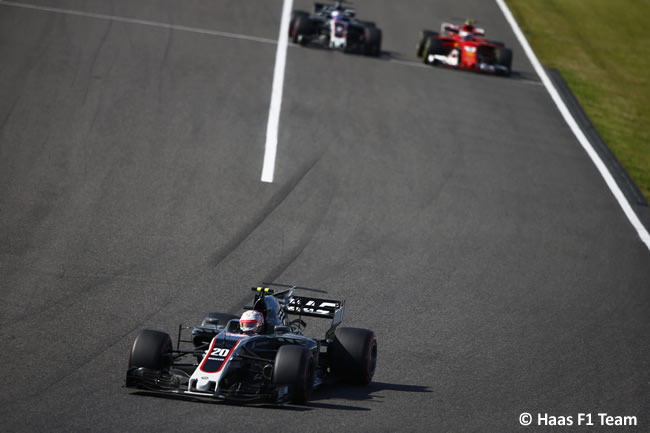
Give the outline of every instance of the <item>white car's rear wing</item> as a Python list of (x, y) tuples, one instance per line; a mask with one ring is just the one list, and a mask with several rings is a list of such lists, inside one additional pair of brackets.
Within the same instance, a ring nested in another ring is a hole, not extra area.
[(335, 328), (342, 322), (343, 319), (345, 300), (334, 300), (293, 295), (295, 290), (302, 290), (320, 293), (328, 293), (324, 290), (274, 283), (269, 283), (263, 282), (264, 285), (285, 288), (287, 290), (278, 291), (265, 287), (257, 287), (252, 289), (261, 294), (271, 294), (279, 298), (286, 298), (287, 314), (298, 316), (313, 317), (333, 320), (330, 327), (326, 334), (327, 338), (333, 338)]

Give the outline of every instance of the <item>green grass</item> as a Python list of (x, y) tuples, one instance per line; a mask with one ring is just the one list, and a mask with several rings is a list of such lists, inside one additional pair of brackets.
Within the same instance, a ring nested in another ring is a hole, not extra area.
[(646, 197), (650, 201), (650, 29), (647, 22), (650, 17), (650, 0), (506, 0), (542, 64), (559, 70), (600, 134)]

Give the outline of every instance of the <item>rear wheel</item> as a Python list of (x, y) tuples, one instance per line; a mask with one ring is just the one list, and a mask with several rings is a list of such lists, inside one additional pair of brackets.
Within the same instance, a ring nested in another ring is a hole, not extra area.
[(511, 75), (512, 61), (512, 50), (504, 47), (499, 47), (495, 49), (495, 64), (507, 68), (507, 71), (499, 73), (502, 75), (509, 76)]
[(371, 56), (378, 57), (381, 55), (382, 31), (375, 27), (366, 27), (365, 32), (365, 36), (366, 42), (365, 46), (366, 50), (366, 54)]
[(505, 47), (505, 44), (502, 42), (497, 41), (487, 40), (488, 43), (499, 47)]
[(142, 330), (136, 338), (132, 346), (130, 353), (128, 367), (131, 368), (143, 368), (164, 371), (169, 370), (172, 359), (171, 354), (173, 347), (171, 337), (166, 333), (160, 331), (150, 330)]
[(416, 55), (419, 59), (420, 58), (422, 57), (424, 52), (424, 48), (429, 37), (432, 36), (437, 36), (438, 34), (439, 33), (429, 30), (422, 30), (420, 33), (416, 47)]
[(438, 39), (436, 35), (432, 35), (427, 38), (423, 51), (423, 56), (422, 56), (424, 64), (430, 64), (434, 62), (429, 61), (429, 55), (438, 55), (443, 54), (444, 50), (443, 46), (443, 42), (439, 39)]
[(377, 361), (377, 343), (375, 335), (371, 330), (356, 328), (340, 328), (336, 330), (336, 336), (334, 340), (328, 347), (328, 352), (331, 362), (331, 366), (334, 373), (340, 376), (350, 383), (362, 385), (366, 385), (370, 383), (374, 375)]
[(299, 345), (285, 345), (280, 347), (276, 355), (272, 378), (273, 384), (284, 385), (289, 385), (289, 391), (290, 399), (293, 403), (300, 404), (304, 404), (308, 402), (313, 389), (315, 366), (315, 362), (312, 352), (306, 347)]

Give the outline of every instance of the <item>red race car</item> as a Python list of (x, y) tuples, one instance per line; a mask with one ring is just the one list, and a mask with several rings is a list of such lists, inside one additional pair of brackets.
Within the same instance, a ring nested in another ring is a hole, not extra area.
[(443, 65), (456, 68), (496, 74), (507, 76), (511, 75), (512, 51), (501, 42), (490, 41), (485, 38), (485, 30), (474, 26), (474, 20), (466, 20), (464, 24), (458, 25), (447, 23), (442, 23), (440, 33), (424, 29), (420, 34), (419, 42), (416, 47), (416, 55), (421, 58), (425, 64), (436, 65)]

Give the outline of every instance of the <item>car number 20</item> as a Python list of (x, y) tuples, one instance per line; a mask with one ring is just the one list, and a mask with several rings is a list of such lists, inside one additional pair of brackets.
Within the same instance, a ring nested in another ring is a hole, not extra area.
[(222, 349), (216, 348), (218, 349), (213, 349), (211, 356), (220, 357), (225, 357), (229, 353), (229, 349), (223, 348)]

